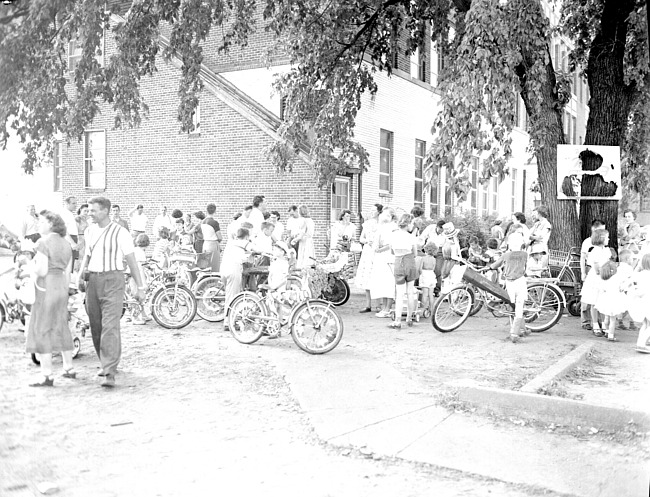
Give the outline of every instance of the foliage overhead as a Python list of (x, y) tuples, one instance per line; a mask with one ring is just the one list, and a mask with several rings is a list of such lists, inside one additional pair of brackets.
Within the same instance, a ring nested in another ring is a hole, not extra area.
[[(277, 36), (276, 50), (292, 65), (276, 82), (275, 88), (286, 100), (286, 117), (279, 130), (283, 140), (270, 147), (270, 156), (278, 169), (289, 167), (297, 150), (307, 148), (321, 182), (326, 182), (348, 166), (369, 167), (368, 154), (354, 138), (354, 122), (364, 94), (377, 92), (376, 71), (392, 72), (395, 57), (413, 52), (429, 36), (447, 60), (438, 87), (442, 97), (440, 113), (432, 118), (434, 141), (428, 157), (425, 177), (431, 181), (440, 166), (448, 168), (455, 190), (462, 198), (468, 189), (470, 156), (483, 154), (482, 179), (507, 175), (517, 95), (524, 97), (531, 137), (531, 152), (538, 153), (550, 142), (562, 143), (561, 112), (570, 97), (569, 75), (552, 66), (549, 48), (551, 29), (538, 0), (328, 0), (265, 0), (258, 6), (254, 0), (144, 0), (106, 3), (102, 0), (37, 0), (0, 7), (0, 122), (15, 129), (27, 152), (24, 167), (29, 172), (51, 154), (51, 137), (79, 139), (105, 103), (112, 105), (115, 127), (138, 126), (149, 110), (139, 94), (139, 80), (156, 72), (156, 57), (177, 57), (182, 63), (178, 115), (181, 131), (192, 131), (192, 114), (203, 86), (199, 74), (206, 37), (219, 36), (221, 52), (236, 46), (245, 46), (251, 33), (265, 28)], [(648, 139), (648, 55), (644, 0), (629, 0), (633, 5), (627, 21), (628, 32), (625, 49), (625, 74), (631, 105), (626, 125), (624, 167), (631, 187), (637, 189), (647, 181)], [(605, 6), (617, 0), (563, 0), (560, 31), (573, 42), (570, 71), (580, 70), (588, 77), (589, 56)], [(67, 47), (72, 40), (82, 45), (82, 55), (75, 68), (71, 91), (68, 72)], [(103, 51), (102, 35), (109, 33), (116, 38), (117, 50), (101, 67), (96, 58)], [(551, 129), (542, 115), (541, 102), (551, 97), (558, 118)], [(161, 49), (158, 38), (164, 26), (170, 44)], [(124, 22), (110, 23), (111, 9), (123, 16)], [(0, 131), (0, 143), (5, 147), (8, 133), (4, 126)], [(542, 196), (551, 194), (542, 183)]]

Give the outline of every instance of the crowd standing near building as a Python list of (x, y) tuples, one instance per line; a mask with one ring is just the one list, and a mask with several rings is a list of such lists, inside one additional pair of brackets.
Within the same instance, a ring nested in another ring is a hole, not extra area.
[[(66, 313), (63, 327), (63, 311), (72, 270), (78, 269), (78, 285), (87, 291), (86, 300), (93, 343), (102, 366), (102, 386), (113, 387), (121, 355), (120, 320), (124, 295), (124, 271), (129, 266), (131, 293), (142, 300), (146, 286), (142, 265), (149, 257), (166, 267), (172, 253), (180, 251), (209, 255), (210, 268), (224, 279), (226, 308), (245, 286), (244, 268), (254, 263), (269, 268), (269, 279), (276, 286), (289, 273), (289, 264), (303, 270), (316, 265), (314, 241), (316, 226), (306, 205), (289, 205), (285, 223), (281, 221), (283, 209), (267, 210), (265, 196), (258, 195), (228, 222), (224, 241), (214, 202), (190, 214), (174, 209), (170, 217), (162, 205), (149, 234), (144, 204), (137, 204), (128, 214), (129, 222), (120, 216), (120, 206), (100, 196), (78, 206), (76, 197), (67, 197), (60, 215), (44, 210), (39, 217), (33, 204), (28, 206), (22, 223), (21, 238), (37, 243), (34, 270), (37, 292), (26, 350), (41, 354), (41, 377), (33, 386), (52, 386), (51, 352), (63, 352), (65, 377), (75, 378), (70, 359), (71, 347)], [(528, 334), (523, 319), (523, 304), (527, 295), (526, 278), (549, 276), (549, 241), (553, 228), (548, 220), (548, 209), (542, 205), (535, 208), (530, 229), (522, 212), (514, 212), (505, 231), (498, 221), (491, 226), (485, 247), (475, 234), (464, 238), (469, 247), (461, 248), (458, 229), (449, 220), (427, 220), (417, 205), (409, 213), (376, 203), (363, 217), (359, 235), (350, 210), (343, 209), (329, 231), (329, 252), (347, 255), (354, 243), (360, 246), (354, 284), (364, 292), (365, 300), (359, 313), (372, 313), (379, 318), (394, 317), (388, 327), (399, 331), (404, 315), (408, 326), (413, 326), (417, 306), (432, 310), (435, 299), (453, 277), (454, 269), (463, 258), (496, 282), (502, 281), (516, 310), (507, 338), (515, 343)], [(625, 211), (626, 224), (619, 234), (619, 256), (609, 248), (610, 235), (601, 219), (592, 221), (592, 235), (580, 247), (581, 299), (581, 325), (585, 330), (616, 343), (616, 329), (640, 330), (635, 350), (649, 354), (650, 319), (644, 299), (650, 296), (650, 244), (633, 211)], [(145, 310), (129, 317), (134, 324), (145, 324), (152, 318)]]

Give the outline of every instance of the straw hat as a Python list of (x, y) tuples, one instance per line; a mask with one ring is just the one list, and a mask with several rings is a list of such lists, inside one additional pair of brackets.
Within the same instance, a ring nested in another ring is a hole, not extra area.
[(458, 235), (459, 231), (459, 230), (455, 228), (453, 223), (451, 222), (447, 222), (449, 223), (445, 223), (442, 227), (443, 231), (443, 234), (448, 238), (452, 238)]

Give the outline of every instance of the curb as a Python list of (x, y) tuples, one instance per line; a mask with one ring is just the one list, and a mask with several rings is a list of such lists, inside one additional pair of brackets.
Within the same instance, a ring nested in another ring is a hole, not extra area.
[(587, 355), (593, 350), (593, 342), (585, 342), (567, 354), (554, 364), (523, 386), (519, 391), (527, 393), (537, 393), (540, 389), (549, 384), (555, 379), (565, 375), (567, 372), (575, 367), (584, 360)]
[(634, 423), (641, 431), (650, 431), (650, 413), (629, 410), (592, 404), (574, 400), (523, 392), (519, 392), (489, 387), (461, 387), (459, 391), (459, 399), (472, 405), (480, 410), (496, 412), (505, 416), (515, 416), (528, 418), (533, 420), (566, 425), (586, 426), (610, 430), (620, 430)]
[(565, 425), (586, 426), (610, 430), (621, 430), (632, 424), (644, 431), (650, 431), (650, 413), (629, 410), (622, 408), (602, 406), (575, 400), (538, 394), (539, 389), (549, 384), (555, 379), (563, 376), (584, 360), (593, 349), (592, 342), (585, 342), (567, 354), (558, 361), (522, 387), (520, 391), (515, 391), (497, 388), (471, 385), (459, 385), (459, 400), (466, 402), (482, 411), (495, 412), (505, 416), (514, 416), (527, 418), (532, 420)]

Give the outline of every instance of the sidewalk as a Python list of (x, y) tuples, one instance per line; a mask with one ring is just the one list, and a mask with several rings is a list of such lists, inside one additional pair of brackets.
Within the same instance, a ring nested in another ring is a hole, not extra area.
[(610, 446), (597, 440), (578, 440), (572, 436), (541, 432), (533, 428), (499, 425), (479, 416), (457, 413), (435, 405), (430, 393), (383, 361), (343, 349), (335, 351), (324, 357), (296, 356), (293, 350), (268, 347), (268, 357), (281, 372), (320, 438), (335, 446), (362, 448), (361, 452), (383, 457), (396, 457), (531, 486), (531, 492), (547, 490), (581, 497), (646, 495), (648, 488), (648, 460), (636, 458), (625, 452), (614, 452)]

